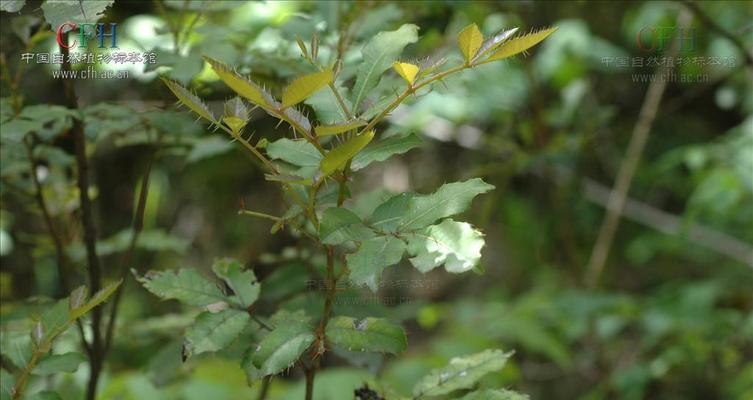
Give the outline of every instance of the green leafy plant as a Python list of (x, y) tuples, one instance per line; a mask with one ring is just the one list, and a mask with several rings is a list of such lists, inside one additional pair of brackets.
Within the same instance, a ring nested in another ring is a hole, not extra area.
[[(251, 329), (251, 339), (241, 363), (251, 384), (300, 364), (306, 375), (306, 399), (312, 398), (315, 375), (327, 350), (335, 347), (357, 352), (401, 353), (407, 346), (406, 332), (397, 323), (381, 318), (334, 315), (338, 281), (346, 281), (378, 290), (383, 270), (407, 258), (414, 267), (424, 273), (441, 266), (453, 274), (477, 269), (484, 243), (483, 234), (471, 224), (451, 219), (467, 209), (475, 197), (495, 188), (478, 178), (446, 184), (430, 194), (398, 193), (372, 205), (369, 212), (358, 214), (350, 188), (356, 171), (421, 145), (416, 135), (398, 135), (378, 139), (379, 123), (408, 98), (428, 92), (432, 85), (462, 71), (519, 54), (545, 39), (555, 27), (515, 37), (516, 28), (485, 39), (474, 23), (461, 31), (457, 39), (463, 58), (459, 64), (445, 69), (446, 58), (422, 64), (399, 60), (404, 48), (418, 40), (418, 26), (407, 24), (394, 31), (378, 33), (362, 47), (360, 64), (353, 73), (343, 66), (342, 51), (329, 63), (320, 62), (318, 36), (308, 46), (299, 38), (298, 45), (312, 72), (292, 80), (281, 92), (281, 101), (270, 91), (218, 60), (205, 56), (214, 73), (239, 96), (226, 102), (222, 116), (216, 116), (204, 101), (174, 80), (162, 79), (182, 104), (216, 128), (223, 130), (252, 154), (265, 170), (267, 180), (280, 185), (288, 209), (281, 217), (243, 208), (240, 213), (273, 221), (272, 233), (288, 227), (294, 234), (303, 236), (324, 253), (324, 296), (320, 314), (311, 315), (302, 310), (281, 310), (266, 318), (253, 309), (262, 286), (251, 271), (235, 260), (218, 260), (212, 268), (220, 286), (191, 269), (147, 273), (137, 279), (151, 292), (164, 299), (174, 299), (203, 309), (185, 335), (183, 357), (225, 348)], [(414, 398), (447, 394), (472, 387), (483, 375), (501, 369), (510, 354), (496, 349), (452, 361), (446, 369), (436, 370), (415, 385)], [(250, 120), (247, 102), (290, 126), (294, 137), (253, 142), (245, 129)], [(396, 94), (386, 94), (381, 79), (390, 68), (405, 81)], [(466, 398), (517, 398), (515, 394), (505, 391), (471, 393)], [(348, 80), (353, 82), (349, 91), (344, 88)], [(318, 119), (311, 119), (310, 109)]]

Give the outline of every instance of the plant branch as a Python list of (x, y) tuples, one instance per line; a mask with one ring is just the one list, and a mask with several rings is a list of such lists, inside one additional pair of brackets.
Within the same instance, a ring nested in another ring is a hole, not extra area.
[(707, 14), (703, 11), (697, 3), (687, 0), (682, 0), (681, 3), (696, 16), (701, 20), (701, 22), (713, 31), (727, 39), (742, 52), (745, 58), (745, 63), (752, 67), (753, 67), (753, 51), (743, 43), (741, 39), (730, 32), (718, 24)]
[[(672, 67), (660, 67), (654, 73), (639, 114), (637, 122), (633, 129), (626, 153), (618, 172), (615, 184), (609, 197), (606, 215), (603, 221), (591, 254), (586, 273), (586, 284), (594, 288), (598, 283), (603, 272), (606, 261), (620, 221), (620, 216), (625, 205), (626, 198), (646, 144), (664, 92), (667, 86), (667, 80), (660, 78)], [(682, 10), (677, 17), (677, 26), (684, 29), (690, 24), (693, 15), (687, 10)], [(680, 44), (676, 36), (666, 54), (671, 57), (677, 53)]]
[[(92, 203), (88, 193), (89, 183), (89, 167), (86, 152), (86, 141), (82, 119), (74, 118), (71, 130), (74, 140), (75, 154), (77, 170), (77, 185), (79, 192), (81, 219), (84, 231), (84, 239), (87, 258), (90, 292), (95, 293), (100, 290), (102, 283), (102, 273), (96, 250), (97, 236), (92, 214)], [(102, 308), (98, 306), (92, 310), (92, 328), (93, 336), (91, 344), (90, 371), (90, 376), (87, 388), (87, 400), (94, 400), (99, 376), (103, 365), (103, 347), (101, 327)], [(79, 107), (72, 79), (64, 79), (63, 82), (66, 105), (69, 109), (75, 110)], [(63, 58), (62, 71), (72, 71), (68, 56), (68, 48), (62, 47)], [(67, 42), (68, 32), (63, 39)]]

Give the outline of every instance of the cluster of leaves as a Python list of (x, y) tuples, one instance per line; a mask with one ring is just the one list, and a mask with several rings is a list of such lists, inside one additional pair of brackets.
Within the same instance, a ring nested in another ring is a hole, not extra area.
[[(115, 291), (122, 281), (109, 284), (89, 298), (87, 287), (82, 286), (74, 290), (68, 298), (61, 299), (52, 305), (40, 315), (33, 318), (31, 332), (23, 332), (20, 326), (15, 330), (3, 334), (3, 349), (13, 349), (6, 354), (18, 370), (17, 374), (12, 374), (4, 368), (0, 370), (2, 385), (0, 396), (3, 400), (24, 398), (24, 391), (30, 374), (43, 375), (49, 375), (64, 372), (75, 372), (80, 364), (87, 359), (83, 354), (76, 352), (70, 352), (59, 354), (50, 354), (55, 340), (94, 308), (106, 301)], [(57, 399), (61, 398), (53, 391), (43, 391), (32, 395), (33, 399)]]
[[(205, 309), (186, 332), (183, 350), (185, 356), (221, 349), (231, 344), (247, 327), (258, 324), (267, 331), (246, 350), (242, 363), (250, 382), (288, 370), (298, 361), (307, 370), (331, 346), (359, 352), (401, 353), (408, 343), (403, 328), (385, 319), (329, 315), (336, 293), (333, 286), (341, 277), (377, 291), (383, 269), (400, 262), (406, 253), (413, 267), (424, 273), (443, 265), (448, 272), (461, 273), (477, 268), (484, 242), (483, 235), (471, 225), (449, 218), (466, 210), (473, 198), (494, 188), (478, 178), (444, 185), (432, 194), (401, 193), (381, 200), (364, 213), (364, 208), (346, 204), (353, 172), (407, 151), (422, 143), (415, 135), (398, 135), (374, 141), (377, 124), (407, 98), (454, 73), (519, 54), (546, 38), (554, 28), (514, 37), (516, 29), (506, 30), (485, 40), (474, 23), (457, 35), (463, 61), (457, 66), (443, 70), (444, 58), (424, 66), (398, 60), (405, 46), (417, 41), (418, 26), (406, 24), (394, 31), (378, 33), (362, 49), (362, 61), (352, 76), (339, 58), (326, 65), (318, 63), (319, 40), (315, 36), (309, 46), (299, 39), (300, 52), (317, 71), (298, 77), (282, 90), (280, 102), (271, 92), (216, 59), (204, 58), (221, 80), (239, 96), (225, 102), (223, 115), (218, 118), (204, 101), (177, 82), (164, 78), (165, 84), (186, 107), (239, 142), (259, 160), (267, 172), (266, 179), (281, 185), (290, 208), (281, 218), (245, 209), (241, 212), (274, 220), (273, 233), (286, 225), (310, 238), (327, 252), (327, 292), (325, 308), (317, 325), (303, 311), (280, 310), (266, 321), (251, 322), (252, 306), (259, 294), (259, 284), (250, 270), (244, 270), (238, 261), (220, 260), (211, 269), (229, 288), (228, 294), (192, 270), (150, 273), (139, 279), (148, 290), (163, 298), (173, 298)], [(492, 351), (452, 361), (446, 369), (435, 371), (415, 385), (414, 397), (441, 395), (470, 387), (484, 375), (500, 369), (510, 354)], [(290, 126), (296, 138), (253, 143), (244, 130), (250, 118), (247, 102)], [(405, 81), (400, 95), (379, 97), (381, 76), (391, 68)], [(516, 398), (508, 391), (469, 394), (467, 398)], [(335, 273), (335, 249), (343, 249), (340, 273)], [(312, 122), (301, 105), (305, 101), (321, 122)], [(354, 75), (354, 82), (348, 97), (343, 84)], [(303, 357), (309, 348), (312, 360)]]

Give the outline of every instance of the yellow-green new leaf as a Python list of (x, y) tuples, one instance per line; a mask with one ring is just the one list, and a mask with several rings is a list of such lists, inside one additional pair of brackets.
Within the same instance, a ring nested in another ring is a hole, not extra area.
[(263, 89), (253, 82), (237, 73), (226, 65), (209, 57), (204, 56), (205, 61), (207, 61), (223, 82), (240, 95), (255, 104), (268, 109), (273, 106), (267, 100)]
[(410, 85), (412, 85), (419, 71), (419, 67), (413, 64), (400, 62), (395, 62), (393, 65), (393, 69)]
[(491, 55), (488, 59), (484, 60), (483, 63), (494, 61), (510, 57), (525, 51), (542, 41), (555, 31), (557, 30), (557, 26), (551, 28), (545, 29), (519, 36), (509, 40), (500, 45)]
[(473, 58), (481, 46), (484, 37), (475, 23), (466, 27), (459, 33), (457, 38), (460, 49), (463, 54), (466, 63), (470, 63)]
[(160, 78), (173, 93), (181, 103), (188, 107), (194, 112), (200, 116), (214, 123), (216, 123), (215, 119), (208, 107), (200, 98), (192, 93), (187, 89), (179, 84), (171, 80), (164, 78)]
[(232, 116), (223, 116), (223, 122), (231, 129), (233, 133), (238, 134), (246, 124), (246, 121), (238, 117)]
[(350, 130), (366, 125), (366, 121), (355, 119), (350, 121), (339, 124), (331, 125), (321, 125), (316, 127), (315, 130), (316, 135), (320, 137), (334, 135), (349, 131)]
[(353, 137), (344, 143), (333, 149), (325, 155), (320, 164), (320, 170), (323, 177), (331, 174), (338, 169), (344, 167), (346, 163), (365, 147), (374, 137), (374, 130)]
[(283, 92), (282, 103), (283, 107), (288, 107), (298, 103), (304, 100), (328, 84), (332, 82), (333, 78), (332, 70), (326, 70), (310, 74), (295, 79)]

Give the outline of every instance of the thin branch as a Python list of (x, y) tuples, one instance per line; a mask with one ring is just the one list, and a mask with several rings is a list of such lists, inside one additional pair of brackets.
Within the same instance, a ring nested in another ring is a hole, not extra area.
[[(89, 182), (89, 169), (86, 151), (86, 139), (82, 120), (74, 118), (71, 130), (74, 140), (76, 164), (77, 168), (77, 185), (79, 192), (81, 219), (84, 231), (84, 237), (87, 259), (89, 279), (89, 288), (91, 293), (95, 293), (100, 290), (102, 283), (102, 272), (96, 250), (97, 236), (92, 214), (92, 204), (88, 194)], [(87, 388), (86, 400), (94, 400), (99, 377), (103, 364), (102, 353), (103, 347), (101, 327), (102, 307), (98, 306), (91, 311), (93, 336), (91, 344), (92, 349), (90, 360), (90, 376)], [(64, 79), (63, 83), (66, 106), (73, 111), (79, 107), (72, 79)], [(62, 71), (72, 71), (68, 56), (68, 48), (62, 47), (63, 58)], [(68, 36), (66, 32), (64, 39), (67, 43)]]
[[(662, 98), (667, 85), (667, 80), (663, 79), (663, 75), (670, 71), (672, 67), (660, 67), (654, 73), (638, 117), (638, 121), (634, 127), (625, 157), (620, 166), (614, 187), (609, 198), (606, 215), (603, 221), (591, 254), (586, 273), (586, 283), (592, 287), (596, 286), (601, 276), (620, 221), (620, 216), (625, 205), (626, 198), (646, 144)], [(682, 9), (677, 18), (677, 26), (684, 30), (692, 20), (691, 12)], [(676, 36), (666, 54), (671, 57), (677, 53), (679, 46), (679, 40)]]

